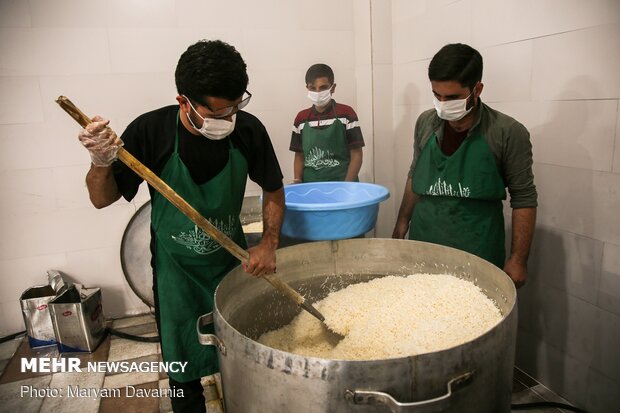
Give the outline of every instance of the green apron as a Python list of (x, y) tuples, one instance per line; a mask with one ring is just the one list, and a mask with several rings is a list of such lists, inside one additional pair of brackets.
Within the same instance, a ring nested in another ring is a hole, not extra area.
[(335, 116), (333, 124), (324, 129), (312, 128), (307, 120), (302, 130), (302, 143), (304, 159), (303, 182), (338, 181), (344, 181), (346, 176), (350, 160), (350, 154), (346, 142), (345, 127)]
[[(155, 263), (160, 320), (160, 332), (163, 361), (188, 361), (184, 372), (168, 374), (176, 381), (185, 382), (218, 372), (217, 355), (213, 346), (204, 346), (199, 343), (196, 332), (196, 321), (198, 317), (213, 310), (215, 289), (223, 277), (238, 264), (237, 260), (160, 194), (155, 192), (152, 202), (151, 222), (156, 235)], [(241, 153), (230, 144), (228, 162), (222, 171), (209, 181), (201, 185), (196, 185), (178, 153), (178, 126), (174, 151), (162, 171), (161, 178), (192, 206), (219, 229), (244, 248), (246, 245), (239, 218), (247, 176), (247, 162)]]
[(502, 200), (506, 198), (504, 182), (498, 170), (492, 153), (481, 134), (473, 134), (467, 137), (455, 153), (447, 157), (441, 150), (437, 137), (434, 133), (423, 149), (414, 170), (412, 190), (421, 196), (414, 208), (409, 234), (409, 239), (424, 241), (449, 246), (472, 253), (502, 268), (505, 260), (505, 238)]

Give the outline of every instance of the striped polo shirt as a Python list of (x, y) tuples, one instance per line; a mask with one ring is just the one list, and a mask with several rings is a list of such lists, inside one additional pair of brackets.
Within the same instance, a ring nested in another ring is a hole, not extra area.
[(296, 116), (293, 127), (289, 150), (296, 152), (303, 152), (302, 135), (303, 128), (309, 126), (313, 128), (323, 129), (333, 124), (336, 117), (344, 125), (347, 145), (348, 149), (356, 149), (365, 146), (357, 115), (353, 109), (347, 105), (337, 103), (332, 99), (329, 105), (323, 113), (319, 113), (314, 106), (301, 111)]

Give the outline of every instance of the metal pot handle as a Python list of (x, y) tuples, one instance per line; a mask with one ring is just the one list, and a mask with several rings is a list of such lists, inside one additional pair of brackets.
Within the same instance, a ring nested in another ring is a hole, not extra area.
[(222, 355), (226, 355), (226, 348), (224, 344), (215, 334), (205, 333), (201, 332), (202, 328), (207, 326), (213, 324), (213, 312), (210, 312), (201, 316), (197, 319), (196, 326), (197, 333), (199, 342), (203, 345), (209, 345), (216, 346)]
[(386, 405), (393, 413), (425, 410), (431, 406), (436, 410), (441, 404), (445, 404), (450, 398), (455, 391), (467, 385), (471, 382), (473, 375), (473, 371), (451, 379), (447, 384), (447, 391), (444, 395), (431, 399), (408, 403), (403, 403), (396, 401), (392, 395), (383, 392), (360, 390), (345, 390), (345, 399), (354, 404), (363, 405)]

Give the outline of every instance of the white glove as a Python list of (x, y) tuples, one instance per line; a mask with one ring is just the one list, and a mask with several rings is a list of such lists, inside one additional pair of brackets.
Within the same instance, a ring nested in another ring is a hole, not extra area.
[(87, 127), (79, 132), (78, 138), (83, 145), (88, 149), (93, 165), (100, 167), (108, 167), (116, 160), (118, 151), (123, 145), (123, 143), (113, 130), (107, 126), (110, 121), (105, 119), (97, 115)]

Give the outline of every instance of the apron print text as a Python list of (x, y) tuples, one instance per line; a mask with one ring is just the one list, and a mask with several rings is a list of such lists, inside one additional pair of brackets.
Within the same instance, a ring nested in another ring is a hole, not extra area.
[[(221, 245), (210, 237), (200, 228), (195, 224), (193, 229), (186, 232), (181, 232), (177, 235), (171, 235), (171, 238), (178, 244), (182, 245), (200, 255), (207, 255), (212, 253), (221, 248)], [(222, 220), (217, 220), (211, 221), (213, 225), (229, 237), (232, 237), (235, 228), (234, 219), (230, 215), (228, 218), (228, 223), (226, 223)]]
[(338, 166), (340, 164), (339, 160), (333, 159), (334, 154), (327, 150), (323, 150), (315, 146), (308, 154), (305, 161), (305, 166), (313, 168), (317, 170), (325, 168), (330, 168)]
[(452, 184), (448, 184), (446, 181), (442, 181), (440, 176), (435, 183), (430, 186), (424, 195), (441, 196), (448, 196), (464, 198), (469, 198), (471, 194), (470, 188), (462, 186), (460, 182), (458, 184), (458, 188), (453, 187)]

